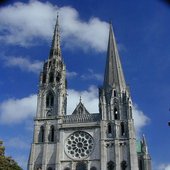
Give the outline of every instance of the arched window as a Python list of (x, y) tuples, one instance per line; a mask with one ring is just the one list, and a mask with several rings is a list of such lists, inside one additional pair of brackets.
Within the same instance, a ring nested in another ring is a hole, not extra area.
[(87, 165), (83, 162), (78, 162), (76, 166), (76, 170), (87, 170)]
[(115, 165), (113, 161), (109, 161), (107, 164), (107, 170), (114, 170)]
[(121, 170), (126, 170), (127, 166), (127, 162), (126, 161), (122, 161), (121, 164)]
[(50, 142), (54, 142), (54, 140), (55, 130), (53, 124), (50, 128), (49, 136), (49, 140)]
[(49, 75), (49, 83), (53, 83), (54, 79), (54, 75), (52, 71)]
[(125, 127), (124, 122), (121, 122), (121, 136), (124, 136), (125, 134)]
[(108, 125), (108, 133), (112, 133), (112, 130), (110, 122)]
[(38, 142), (44, 142), (44, 134), (45, 130), (44, 132), (44, 128), (45, 127), (41, 126), (39, 134), (39, 138)]
[(97, 168), (93, 166), (93, 167), (90, 168), (90, 170), (97, 170)]
[(114, 117), (116, 121), (119, 117), (117, 108), (114, 108)]
[(46, 107), (48, 108), (49, 107), (53, 107), (54, 105), (54, 97), (52, 93), (50, 92), (46, 97)]

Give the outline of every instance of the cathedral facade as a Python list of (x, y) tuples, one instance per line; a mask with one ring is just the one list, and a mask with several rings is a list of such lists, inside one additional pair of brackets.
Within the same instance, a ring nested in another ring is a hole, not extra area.
[(34, 132), (28, 164), (28, 170), (151, 170), (151, 159), (148, 150), (145, 137), (143, 136), (142, 140), (137, 142), (135, 134), (134, 123), (132, 109), (132, 103), (130, 93), (125, 81), (113, 30), (111, 23), (110, 26), (106, 64), (103, 85), (99, 89), (99, 113), (89, 113), (81, 100), (73, 112), (66, 114), (67, 100), (67, 92), (66, 67), (63, 61), (60, 46), (60, 35), (58, 17), (55, 27), (52, 44), (48, 58), (43, 67), (40, 77), (36, 116), (34, 120)]

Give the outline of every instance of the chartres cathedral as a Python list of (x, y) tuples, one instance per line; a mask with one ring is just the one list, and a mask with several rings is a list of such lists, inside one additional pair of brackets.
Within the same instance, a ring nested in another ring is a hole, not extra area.
[(99, 113), (90, 113), (86, 108), (81, 100), (73, 112), (74, 113), (66, 113), (67, 103), (67, 92), (66, 67), (63, 61), (60, 45), (60, 35), (58, 17), (57, 18), (52, 43), (48, 59), (44, 64), (40, 77), (36, 117), (35, 117), (33, 142), (32, 142), (28, 164), (28, 170), (151, 170), (151, 158), (148, 152), (146, 140), (144, 136), (141, 141), (136, 141), (132, 108), (132, 103), (130, 93), (125, 81), (114, 34), (111, 23), (110, 26), (105, 71), (103, 85), (99, 89)]

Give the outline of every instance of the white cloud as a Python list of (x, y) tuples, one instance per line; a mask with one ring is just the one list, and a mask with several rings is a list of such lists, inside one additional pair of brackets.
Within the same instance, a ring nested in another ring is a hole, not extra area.
[(98, 51), (105, 51), (106, 49), (108, 34), (108, 24), (95, 17), (89, 19), (89, 21), (84, 21), (80, 19), (79, 14), (74, 8), (66, 6), (60, 8), (51, 4), (52, 3), (46, 2), (45, 3), (38, 1), (30, 1), (29, 3), (25, 3), (17, 2), (11, 5), (6, 6), (1, 8), (0, 13), (0, 26), (1, 24), (0, 31), (1, 35), (0, 37), (0, 41), (16, 45), (25, 46), (29, 46), (39, 42), (36, 38), (49, 41), (51, 39), (53, 32), (57, 11), (59, 11), (61, 23), (61, 28), (63, 41), (66, 47), (72, 48), (74, 46), (79, 47), (83, 49), (92, 49)]
[(36, 108), (37, 102), (36, 104), (37, 99), (37, 95), (30, 95), (30, 96), (20, 99), (9, 99), (5, 101), (0, 104), (0, 123), (4, 124), (19, 123), (24, 120), (26, 120), (30, 117), (33, 117), (35, 114)]
[(90, 86), (88, 90), (84, 91), (78, 91), (71, 89), (68, 90), (68, 94), (67, 99), (68, 102), (67, 111), (68, 114), (72, 114), (72, 113), (78, 104), (79, 102), (80, 96), (82, 100), (82, 102), (85, 106), (89, 112), (96, 113), (98, 113), (98, 91), (96, 87), (94, 86)]
[[(28, 118), (35, 116), (36, 112), (36, 108), (37, 96), (35, 95), (30, 95), (30, 96), (20, 99), (10, 99), (5, 101), (0, 104), (0, 123), (8, 124), (15, 123), (20, 123), (21, 121), (28, 120)], [(72, 89), (68, 89), (67, 104), (67, 114), (72, 114), (72, 113), (77, 105), (78, 105), (80, 97), (81, 95), (82, 101), (82, 102), (90, 113), (98, 113), (98, 91), (97, 87), (93, 86), (92, 86), (87, 90), (83, 91), (79, 91)], [(133, 108), (133, 114), (135, 122), (135, 127), (138, 135), (140, 132), (142, 127), (143, 127), (148, 124), (149, 118), (136, 106), (138, 105), (134, 105)]]
[(95, 73), (92, 69), (88, 69), (88, 73), (81, 75), (81, 78), (84, 80), (95, 80), (102, 81), (103, 79), (103, 75), (98, 73)]
[(137, 135), (139, 135), (142, 127), (143, 127), (148, 124), (149, 120), (149, 118), (144, 114), (142, 110), (140, 110), (136, 104), (133, 104), (132, 110), (133, 112), (134, 121), (136, 129)]
[(67, 70), (66, 76), (68, 77), (66, 78), (72, 78), (77, 76), (78, 74), (79, 73), (72, 71), (74, 72), (71, 72)]
[(35, 73), (39, 73), (42, 68), (43, 62), (37, 60), (33, 61), (30, 61), (29, 59), (22, 57), (3, 57), (3, 59), (5, 62), (5, 66), (12, 67), (19, 67), (21, 70)]
[(170, 170), (170, 164), (163, 164), (159, 166), (157, 170)]

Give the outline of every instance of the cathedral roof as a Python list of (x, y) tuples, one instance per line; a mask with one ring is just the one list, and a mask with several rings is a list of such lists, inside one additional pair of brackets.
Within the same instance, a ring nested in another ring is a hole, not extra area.
[(85, 107), (81, 101), (81, 98), (80, 101), (76, 108), (75, 109), (72, 114), (75, 115), (73, 114), (79, 115), (86, 114), (90, 114)]

